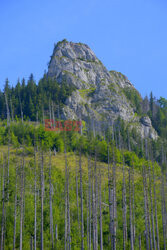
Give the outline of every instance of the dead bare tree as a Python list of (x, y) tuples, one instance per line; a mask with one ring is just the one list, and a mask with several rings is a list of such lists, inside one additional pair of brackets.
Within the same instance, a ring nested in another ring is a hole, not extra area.
[(129, 211), (130, 225), (130, 238), (131, 246), (131, 250), (134, 250), (134, 245), (133, 232), (133, 228), (132, 215), (132, 211), (131, 196), (131, 167), (129, 167)]
[(15, 194), (14, 209), (14, 225), (13, 240), (13, 250), (15, 250), (16, 235), (16, 225), (17, 211), (17, 165), (16, 168), (16, 177), (15, 190)]
[(88, 249), (91, 250), (91, 225), (92, 227), (91, 218), (91, 164), (89, 156), (88, 157), (88, 198), (89, 214), (89, 228), (88, 226), (89, 234), (89, 240)]
[(97, 171), (97, 155), (96, 146), (95, 149), (95, 154), (94, 169), (94, 198), (95, 196), (94, 203), (94, 227), (95, 243), (95, 249), (98, 249), (98, 218), (97, 220), (98, 214), (98, 186)]
[[(145, 172), (144, 170), (145, 178), (145, 187), (146, 203), (147, 209), (146, 208), (147, 215), (148, 225), (149, 239), (150, 247), (152, 250), (152, 234), (151, 230), (150, 215), (149, 203), (148, 192), (148, 188), (147, 179), (147, 175), (146, 166), (145, 168)], [(145, 140), (145, 150), (146, 158), (148, 161), (149, 157), (149, 153), (148, 142), (146, 138)]]
[(166, 228), (165, 213), (165, 201), (164, 186), (164, 176), (162, 171), (161, 176), (161, 206), (162, 218), (163, 234), (163, 246), (165, 250), (166, 248)]
[(102, 205), (101, 207), (102, 203), (102, 199), (101, 188), (101, 171), (99, 171), (99, 213), (100, 227), (100, 249), (103, 250), (103, 231), (102, 216)]
[(109, 225), (109, 231), (110, 245), (112, 248), (112, 229), (113, 217), (112, 215), (113, 205), (112, 201), (114, 200), (112, 199), (113, 193), (112, 184), (111, 169), (110, 157), (109, 150), (109, 144), (108, 146), (108, 187), (109, 203), (109, 216), (110, 220)]
[(53, 231), (53, 219), (52, 204), (52, 190), (51, 175), (51, 151), (50, 149), (50, 153), (49, 166), (49, 199), (50, 215), (50, 231), (51, 241), (51, 245), (52, 249), (54, 248), (54, 244)]
[(2, 190), (2, 213), (1, 228), (1, 250), (5, 249), (4, 248), (5, 243), (4, 240), (4, 226), (5, 220), (4, 222), (5, 208), (5, 169), (4, 164), (5, 166), (4, 158), (5, 158), (3, 153), (3, 175), (2, 173), (3, 177)]
[(43, 157), (43, 151), (42, 149), (41, 156), (41, 162), (40, 166), (41, 164), (40, 174), (41, 190), (41, 245), (40, 249), (42, 250), (44, 249), (44, 245), (43, 240), (44, 242), (43, 233), (43, 210), (44, 194), (44, 174), (43, 169), (44, 165), (43, 167), (44, 162)]
[(37, 180), (36, 175), (36, 151), (34, 146), (34, 250), (36, 250), (36, 236), (37, 220), (37, 203), (36, 205), (37, 200), (36, 195), (37, 189), (36, 184), (37, 186), (36, 182), (37, 182), (36, 178)]
[(58, 225), (56, 223), (55, 228), (55, 249), (57, 249), (57, 245), (58, 237)]
[[(135, 210), (134, 203), (134, 166), (132, 163), (132, 168), (130, 165), (129, 170), (129, 210), (130, 226), (130, 234), (131, 250), (135, 249), (134, 248), (134, 247), (135, 239), (134, 241), (135, 227), (134, 223), (135, 217), (135, 213), (134, 208)], [(130, 141), (129, 130), (128, 131), (128, 150), (131, 151), (131, 145)], [(133, 170), (133, 174), (131, 174), (131, 167)], [(131, 197), (131, 192), (132, 194), (132, 200)]]
[(155, 250), (156, 249), (156, 245), (155, 234), (154, 217), (153, 205), (152, 192), (152, 184), (151, 173), (151, 169), (149, 164), (149, 191), (150, 195), (151, 209), (151, 215), (152, 229), (153, 242), (153, 246)]
[(134, 177), (134, 160), (133, 158), (132, 169), (132, 209), (133, 213), (132, 211), (133, 223), (133, 244), (135, 247), (135, 235), (136, 231), (135, 226), (135, 192)]
[(113, 206), (112, 215), (113, 219), (112, 224), (112, 234), (113, 250), (117, 249), (116, 248), (116, 226), (117, 228), (116, 221), (117, 214), (116, 199), (116, 164), (115, 157), (114, 140), (114, 128), (113, 126), (112, 141), (112, 150), (113, 158), (112, 175), (113, 191), (112, 199), (114, 200), (112, 200)]
[(160, 249), (159, 242), (159, 231), (158, 224), (157, 209), (157, 201), (156, 190), (155, 181), (154, 166), (154, 161), (153, 163), (153, 179), (154, 193), (154, 202), (155, 212), (155, 216), (156, 230), (156, 235), (157, 249), (158, 250)]
[(86, 198), (87, 204), (86, 203), (87, 207), (86, 206), (87, 210), (87, 249), (89, 249), (89, 197), (88, 199), (89, 195), (89, 189), (87, 189), (87, 200)]
[(8, 158), (7, 173), (7, 198), (9, 202), (9, 172), (10, 158), (10, 128), (8, 131)]
[(65, 249), (70, 250), (71, 248), (71, 234), (70, 217), (70, 211), (69, 194), (69, 169), (67, 161), (66, 144), (65, 146)]
[[(126, 193), (126, 186), (125, 169), (124, 156), (122, 153), (122, 171), (123, 175), (122, 192), (122, 201), (123, 223), (123, 248), (124, 250), (126, 249), (127, 233), (127, 210)], [(123, 144), (122, 139), (120, 133), (120, 128), (119, 130), (119, 149), (120, 151), (123, 147)]]
[(76, 161), (76, 194), (77, 208), (77, 212), (78, 226), (80, 230), (80, 226), (79, 211), (79, 205), (78, 190), (78, 166), (77, 157), (75, 153)]
[(164, 147), (162, 144), (162, 152), (161, 169), (161, 207), (162, 219), (163, 233), (163, 237), (164, 249), (166, 249), (166, 221), (167, 217), (166, 213), (167, 215), (166, 208), (166, 204), (165, 189), (164, 190), (165, 186), (165, 181), (163, 167), (164, 169), (165, 161)]
[(139, 235), (139, 250), (141, 250), (141, 235)]
[(116, 248), (116, 220), (117, 214), (116, 199), (116, 167), (114, 162), (113, 165), (113, 249), (115, 250)]
[(83, 191), (82, 176), (82, 170), (81, 155), (81, 150), (80, 148), (79, 157), (79, 164), (80, 180), (80, 199), (81, 203), (80, 201), (81, 207), (81, 250), (85, 249), (84, 248), (84, 224), (83, 209)]
[(23, 233), (23, 201), (24, 203), (23, 199), (23, 195), (24, 183), (24, 163), (25, 165), (24, 160), (24, 151), (23, 154), (21, 165), (21, 174), (20, 172), (21, 177), (20, 175), (21, 180), (20, 195), (20, 250), (22, 250)]
[(143, 166), (143, 183), (144, 199), (144, 207), (145, 223), (145, 228), (146, 244), (146, 249), (149, 250), (149, 240), (148, 225), (148, 216), (147, 207), (147, 203), (146, 188), (146, 179), (145, 170), (145, 166)]
[(123, 157), (123, 183), (122, 194), (123, 198), (122, 196), (123, 204), (123, 248), (124, 250), (126, 246), (127, 236), (127, 209), (126, 194), (126, 189), (125, 174), (124, 159)]
[(96, 234), (95, 229), (96, 231), (95, 224), (96, 223), (95, 219), (96, 221), (95, 216), (95, 192), (94, 177), (94, 167), (92, 167), (92, 184), (91, 182), (92, 190), (92, 231), (93, 245), (93, 249), (97, 250), (96, 249)]

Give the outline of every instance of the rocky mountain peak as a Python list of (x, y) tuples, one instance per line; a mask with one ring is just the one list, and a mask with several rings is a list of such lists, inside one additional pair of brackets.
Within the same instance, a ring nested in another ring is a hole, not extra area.
[(67, 40), (63, 40), (63, 41), (56, 44), (54, 51), (54, 55), (60, 57), (65, 56), (63, 57), (67, 57), (73, 60), (78, 59), (80, 59), (86, 61), (98, 61), (98, 60), (93, 52), (89, 47), (88, 45), (81, 43), (68, 42)]
[(145, 135), (154, 138), (158, 136), (151, 126), (148, 127), (143, 121), (136, 116), (135, 107), (127, 98), (125, 91), (129, 91), (134, 92), (140, 95), (126, 76), (121, 73), (114, 71), (108, 71), (102, 63), (96, 56), (87, 44), (68, 42), (67, 39), (57, 43), (54, 48), (53, 54), (50, 61), (48, 69), (48, 76), (54, 79), (60, 84), (64, 82), (70, 86), (74, 86), (76, 90), (66, 101), (66, 105), (63, 109), (62, 114), (62, 119), (82, 119), (86, 121), (91, 119), (100, 123), (101, 121), (112, 122), (120, 117), (129, 124), (134, 124), (144, 138)]

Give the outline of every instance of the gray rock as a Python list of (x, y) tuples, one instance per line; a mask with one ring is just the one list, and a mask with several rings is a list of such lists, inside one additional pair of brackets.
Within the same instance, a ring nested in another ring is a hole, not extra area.
[(60, 83), (65, 82), (70, 86), (74, 86), (77, 90), (67, 99), (63, 109), (62, 118), (67, 119), (82, 119), (86, 121), (89, 119), (95, 120), (96, 122), (101, 121), (111, 122), (120, 117), (126, 122), (131, 124), (137, 128), (142, 137), (148, 137), (156, 139), (157, 135), (155, 131), (152, 127), (150, 119), (147, 116), (140, 120), (135, 114), (133, 105), (127, 99), (123, 92), (124, 88), (131, 88), (136, 91), (132, 84), (125, 75), (115, 71), (108, 71), (96, 56), (92, 50), (85, 44), (69, 42), (65, 40), (58, 43), (55, 47), (48, 68), (48, 76), (54, 78)]
[(151, 127), (152, 126), (150, 118), (147, 116), (145, 116), (141, 118), (141, 122), (144, 126), (149, 127)]

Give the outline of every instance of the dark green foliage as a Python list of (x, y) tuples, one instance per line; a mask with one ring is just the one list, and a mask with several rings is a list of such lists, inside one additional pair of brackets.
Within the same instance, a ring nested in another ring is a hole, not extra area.
[(13, 111), (14, 116), (21, 117), (21, 108), (25, 119), (29, 119), (35, 122), (38, 111), (38, 119), (42, 121), (42, 113), (44, 109), (48, 114), (49, 106), (49, 102), (53, 101), (55, 105), (59, 105), (60, 110), (68, 96), (74, 91), (74, 87), (69, 87), (66, 83), (58, 84), (54, 79), (48, 78), (45, 73), (43, 78), (40, 80), (38, 86), (35, 82), (32, 73), (26, 85), (24, 78), (21, 84), (19, 80), (15, 87), (10, 87), (7, 80), (5, 84), (4, 92), (0, 92), (0, 118), (5, 120), (6, 116), (6, 109), (4, 93), (6, 93), (7, 96), (10, 113)]
[(166, 139), (167, 139), (167, 100), (161, 96), (159, 100), (158, 100), (153, 96), (152, 91), (150, 95), (149, 106), (149, 110), (147, 114), (150, 118), (155, 129), (162, 138), (163, 140)]
[(137, 90), (132, 88), (133, 87), (127, 87), (123, 89), (123, 91), (126, 96), (131, 103), (132, 103), (133, 107), (135, 107), (135, 111), (136, 113), (141, 114), (142, 112), (141, 106), (142, 100), (142, 98)]

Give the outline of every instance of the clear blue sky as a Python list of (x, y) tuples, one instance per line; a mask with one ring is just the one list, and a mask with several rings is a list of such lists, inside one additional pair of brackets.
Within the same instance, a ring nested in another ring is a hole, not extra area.
[(54, 43), (65, 38), (70, 41), (87, 43), (109, 70), (116, 70), (127, 75), (129, 79), (141, 93), (143, 96), (147, 94), (152, 90), (155, 96), (163, 96), (167, 98), (167, 0), (86, 0), (82, 1), (78, 0), (19, 0), (15, 1), (11, 0), (0, 0), (0, 88), (3, 89), (5, 78), (8, 77), (11, 84), (15, 85), (18, 78), (25, 77), (27, 80), (31, 72), (37, 81), (41, 78), (43, 74), (52, 53)]

